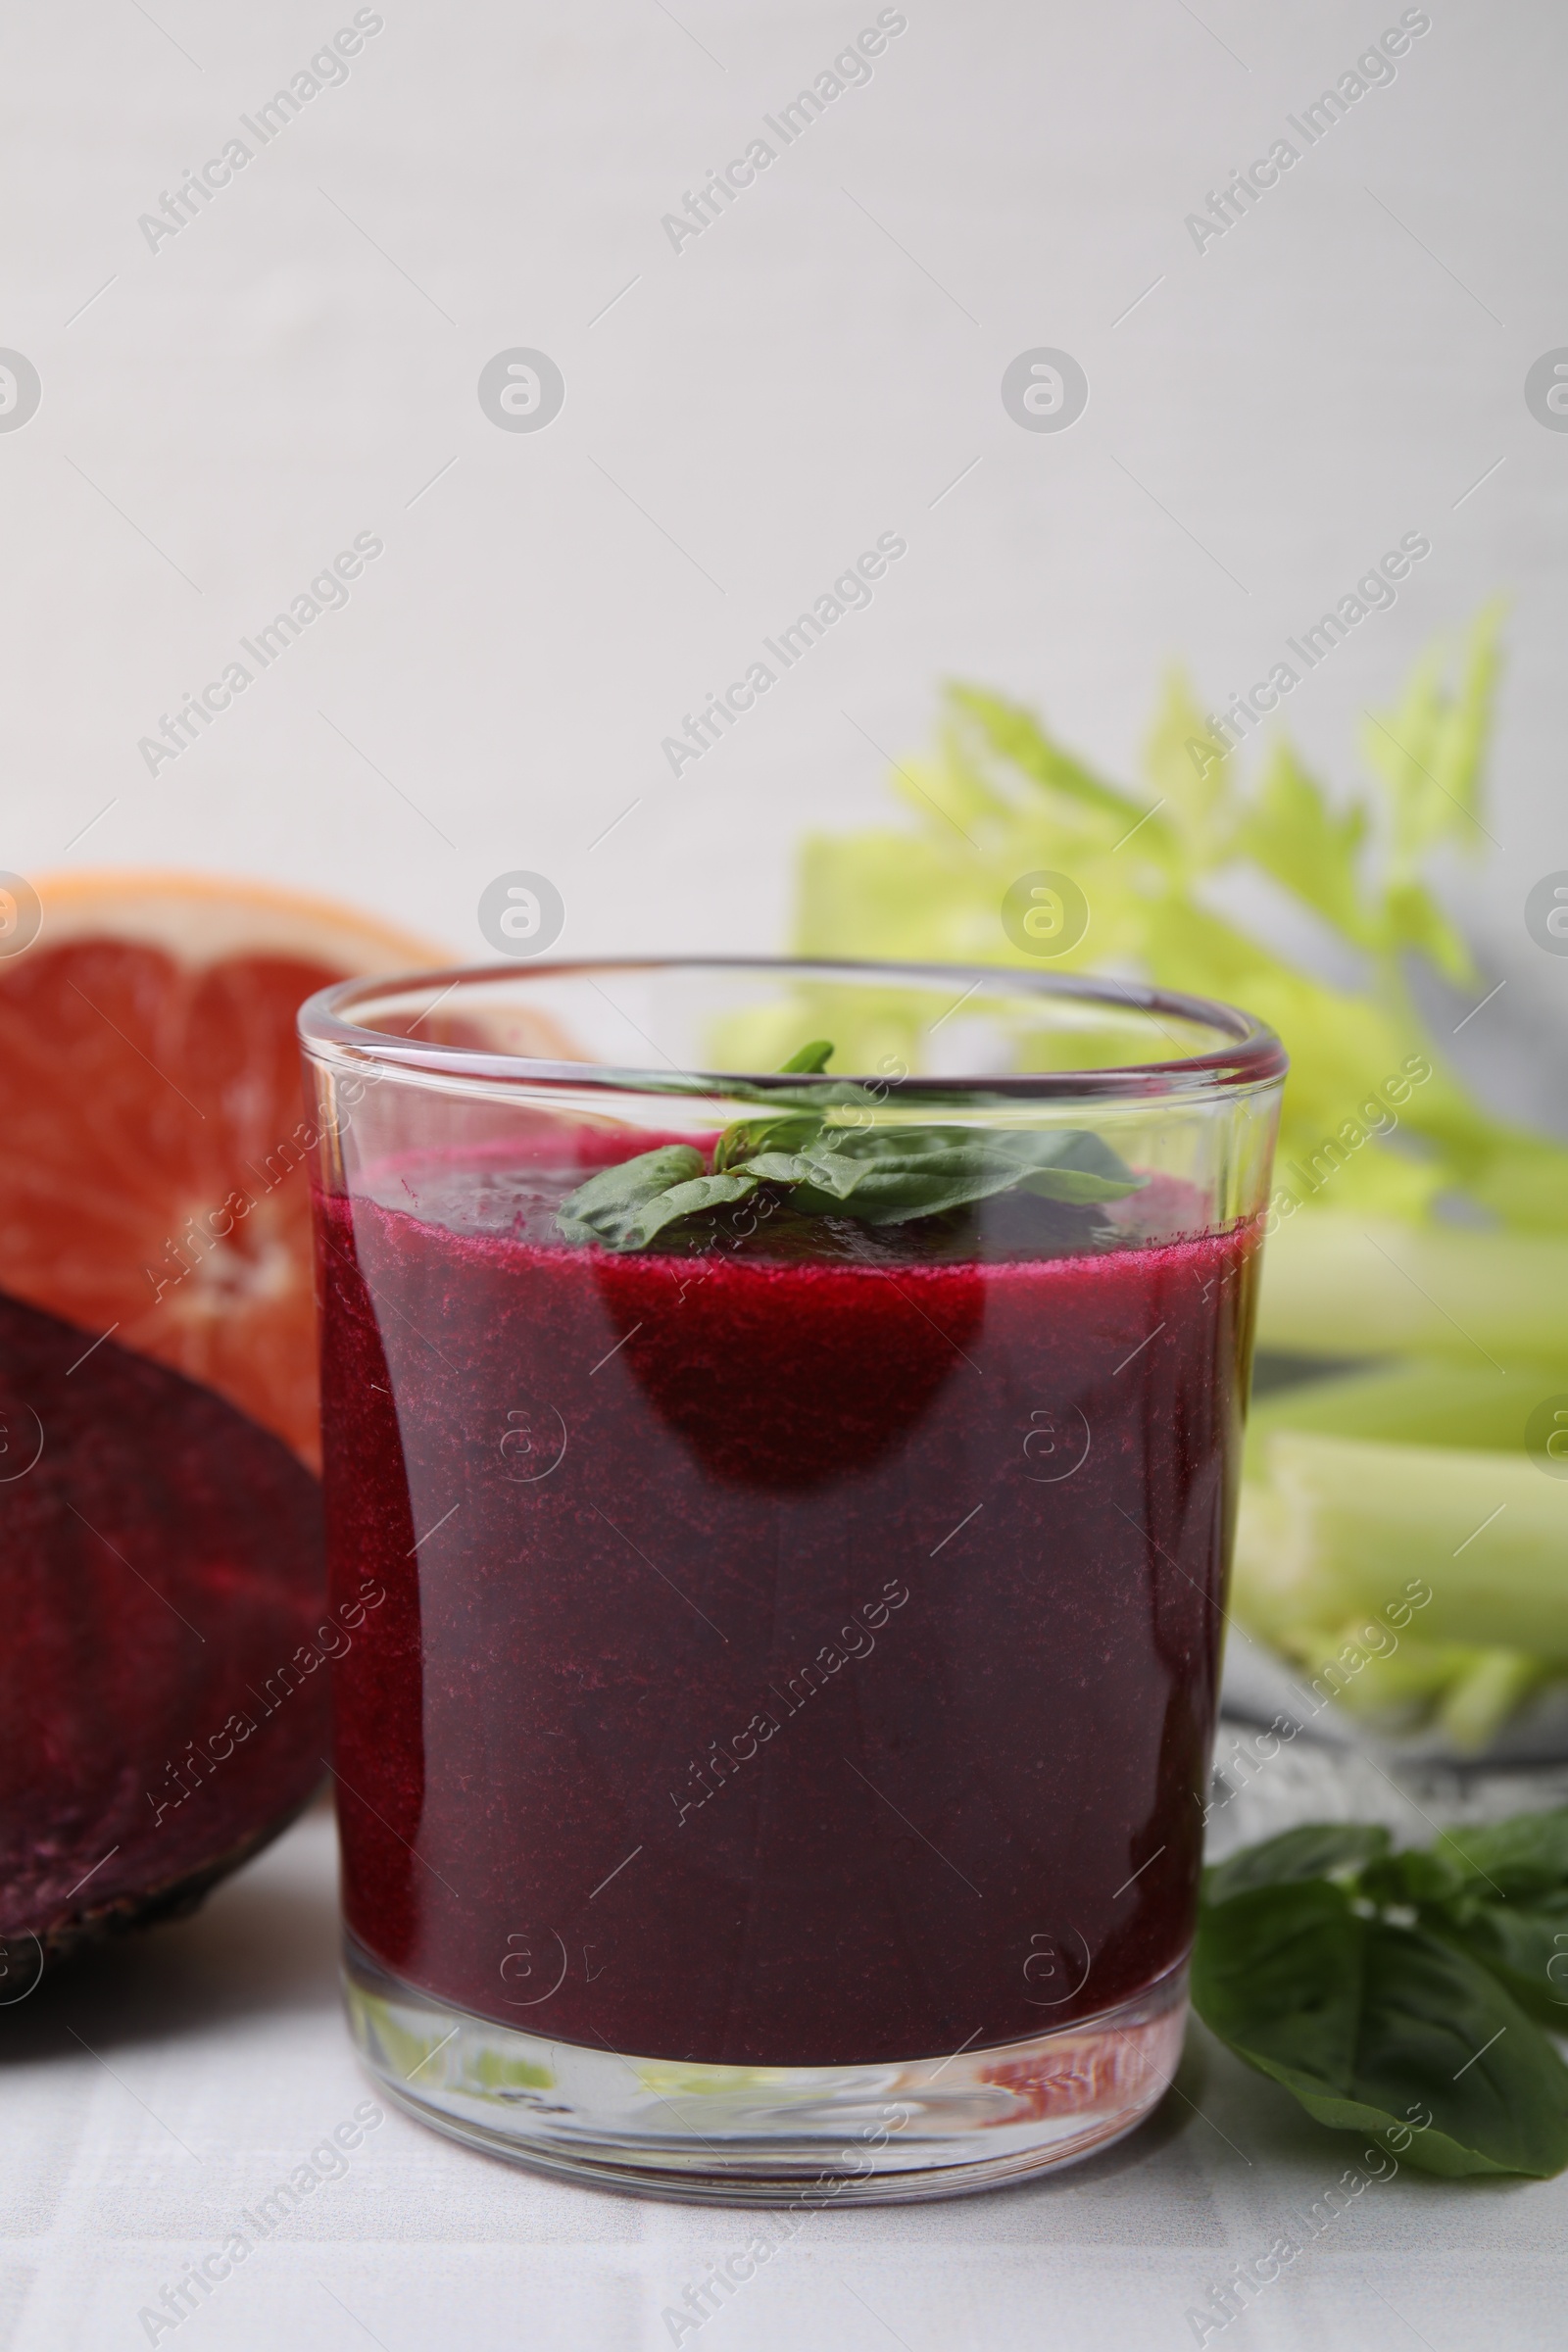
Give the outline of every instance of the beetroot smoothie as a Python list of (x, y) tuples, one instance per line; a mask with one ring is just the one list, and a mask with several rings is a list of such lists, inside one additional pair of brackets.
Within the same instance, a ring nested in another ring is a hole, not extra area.
[(346, 1921), (359, 1945), (393, 1976), (448, 2004), (548, 2038), (650, 2058), (788, 2067), (899, 2059), (1019, 2041), (1122, 2004), (1182, 1964), (1191, 1940), (1256, 1263), (1256, 1225), (1144, 1245), (1092, 1211), (1013, 1199), (882, 1232), (784, 1214), (745, 1239), (618, 1253), (563, 1242), (553, 1212), (579, 1176), (479, 1155), (391, 1160), (320, 1203), (328, 1552), (337, 1592), (376, 1577), (388, 1597), (334, 1671)]

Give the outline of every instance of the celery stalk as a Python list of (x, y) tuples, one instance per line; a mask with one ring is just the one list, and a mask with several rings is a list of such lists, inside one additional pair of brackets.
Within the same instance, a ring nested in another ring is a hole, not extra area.
[(1568, 1239), (1537, 1233), (1488, 1232), (1348, 1216), (1331, 1209), (1316, 1208), (1284, 1221), (1265, 1246), (1257, 1342), (1262, 1348), (1329, 1355), (1419, 1353), (1484, 1367), (1493, 1359), (1568, 1359)]
[(1423, 1642), (1406, 1635), (1380, 1655), (1368, 1646), (1369, 1640), (1389, 1643), (1395, 1639), (1387, 1625), (1362, 1616), (1335, 1629), (1295, 1627), (1284, 1644), (1300, 1684), (1311, 1692), (1317, 1709), (1328, 1704), (1384, 1734), (1409, 1733), (1437, 1724), (1452, 1745), (1471, 1755), (1483, 1751), (1512, 1713), (1551, 1676), (1541, 1661), (1514, 1650)]
[(1496, 1649), (1478, 1652), (1464, 1674), (1455, 1680), (1441, 1707), (1440, 1721), (1456, 1748), (1469, 1753), (1479, 1753), (1520, 1705), (1549, 1678), (1541, 1661), (1516, 1651)]
[(1517, 1650), (1568, 1671), (1568, 1483), (1546, 1478), (1528, 1455), (1365, 1442), (1283, 1429), (1266, 1437), (1261, 1449), (1264, 1478), (1244, 1481), (1236, 1549), (1234, 1603), (1240, 1621), (1284, 1650), (1299, 1627), (1337, 1627), (1359, 1613), (1374, 1618), (1405, 1603), (1414, 1589), (1431, 1593), (1409, 1620), (1422, 1642)]
[[(1325, 1634), (1298, 1630), (1288, 1646), (1303, 1682), (1348, 1714), (1377, 1723), (1380, 1727), (1412, 1728), (1425, 1724), (1473, 1668), (1478, 1657), (1494, 1655), (1459, 1645), (1423, 1642), (1406, 1635), (1383, 1656), (1367, 1650), (1368, 1618), (1364, 1615)], [(1349, 1669), (1356, 1654), (1365, 1656), (1365, 1665)], [(1377, 1637), (1388, 1642), (1394, 1639), (1385, 1628)]]
[[(1413, 1730), (1435, 1723), (1460, 1752), (1481, 1753), (1510, 1715), (1551, 1676), (1551, 1666), (1532, 1649), (1433, 1639), (1440, 1572), (1481, 1549), (1483, 1537), (1451, 1558), (1462, 1534), (1441, 1551), (1438, 1571), (1416, 1571), (1434, 1592), (1434, 1602), (1411, 1611), (1405, 1630), (1392, 1628), (1381, 1607), (1391, 1594), (1365, 1586), (1359, 1615), (1335, 1619), (1323, 1597), (1343, 1588), (1320, 1573), (1309, 1593), (1286, 1593), (1287, 1565), (1299, 1555), (1302, 1513), (1289, 1474), (1277, 1481), (1271, 1448), (1282, 1432), (1341, 1441), (1348, 1458), (1385, 1482), (1394, 1449), (1405, 1476), (1424, 1476), (1433, 1463), (1463, 1456), (1470, 1478), (1484, 1482), (1486, 1464), (1505, 1464), (1511, 1477), (1524, 1464), (1523, 1426), (1542, 1396), (1568, 1389), (1568, 1366), (1510, 1366), (1502, 1378), (1492, 1366), (1414, 1362), (1390, 1365), (1306, 1383), (1269, 1396), (1253, 1409), (1249, 1429), (1236, 1610), (1287, 1657), (1321, 1699), (1384, 1732)], [(1332, 1544), (1336, 1528), (1308, 1512), (1309, 1542)], [(1403, 1514), (1396, 1493), (1384, 1489), (1384, 1504)], [(1495, 1614), (1496, 1588), (1488, 1584), (1488, 1616)], [(1478, 1500), (1473, 1525), (1496, 1505)]]
[(1348, 1438), (1479, 1450), (1523, 1451), (1531, 1410), (1545, 1397), (1568, 1391), (1568, 1364), (1508, 1364), (1503, 1377), (1491, 1365), (1415, 1361), (1379, 1365), (1298, 1383), (1253, 1401), (1248, 1422), (1249, 1462), (1260, 1472), (1264, 1440), (1280, 1427)]

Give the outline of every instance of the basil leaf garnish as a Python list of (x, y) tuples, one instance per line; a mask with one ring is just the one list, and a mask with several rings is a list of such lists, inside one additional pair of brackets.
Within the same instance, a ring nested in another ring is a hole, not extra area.
[(1147, 1180), (1135, 1178), (1116, 1152), (1092, 1131), (1059, 1130), (1047, 1132), (1010, 1134), (997, 1139), (997, 1146), (1026, 1167), (1021, 1188), (1043, 1198), (1081, 1205), (1122, 1198)]
[(1024, 1171), (1019, 1161), (965, 1135), (962, 1142), (952, 1140), (958, 1131), (936, 1129), (849, 1133), (837, 1149), (800, 1157), (803, 1179), (791, 1204), (808, 1214), (847, 1213), (868, 1224), (893, 1224), (949, 1210), (1018, 1187)]
[(808, 1042), (781, 1065), (779, 1074), (819, 1074), (823, 1072), (834, 1052), (832, 1042), (818, 1039)]
[[(645, 1248), (669, 1226), (718, 1211), (767, 1184), (787, 1194), (792, 1208), (805, 1215), (846, 1215), (870, 1225), (891, 1225), (946, 1212), (1008, 1191), (1021, 1190), (1052, 1200), (1080, 1205), (1121, 1199), (1144, 1184), (1101, 1138), (1084, 1130), (989, 1134), (956, 1126), (876, 1127), (835, 1123), (834, 1113), (864, 1105), (863, 1090), (848, 1085), (822, 1089), (810, 1098), (782, 1094), (771, 1113), (732, 1124), (717, 1138), (710, 1173), (693, 1147), (665, 1147), (592, 1176), (564, 1201), (556, 1222), (566, 1239), (621, 1250)], [(834, 1049), (819, 1039), (802, 1047), (779, 1074), (820, 1074)]]
[(776, 1117), (736, 1123), (724, 1131), (714, 1149), (714, 1171), (721, 1171), (764, 1153), (789, 1153), (806, 1150), (819, 1135), (823, 1122), (816, 1113), (791, 1112)]
[(614, 1247), (632, 1249), (647, 1247), (665, 1226), (743, 1200), (756, 1191), (759, 1179), (755, 1174), (743, 1172), (701, 1174), (663, 1192), (634, 1212), (623, 1225)]
[(706, 1172), (702, 1154), (691, 1146), (664, 1146), (595, 1173), (572, 1193), (558, 1211), (557, 1224), (568, 1240), (579, 1242), (600, 1241), (612, 1248), (629, 1246), (621, 1238), (648, 1204)]
[[(1240, 1853), (1206, 1874), (1193, 1972), (1193, 2000), (1203, 2023), (1252, 2067), (1284, 2084), (1321, 2123), (1376, 2132), (1410, 2166), (1446, 2177), (1508, 2173), (1546, 2177), (1568, 2167), (1568, 2069), (1520, 2003), (1544, 2007), (1552, 1998), (1551, 1955), (1568, 1949), (1545, 1941), (1550, 1921), (1568, 1915), (1568, 1814), (1530, 1816), (1405, 1854), (1390, 1855), (1386, 1832), (1356, 1825), (1311, 1825)], [(1490, 1861), (1505, 1874), (1488, 1884)]]

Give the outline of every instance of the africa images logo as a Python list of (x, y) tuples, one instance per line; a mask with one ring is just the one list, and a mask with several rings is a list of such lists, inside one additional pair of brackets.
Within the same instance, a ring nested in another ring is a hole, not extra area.
[(545, 875), (519, 868), (494, 877), (482, 894), (476, 910), (479, 927), (488, 944), (500, 955), (514, 960), (528, 959), (548, 950), (560, 936), (565, 921), (565, 907), (559, 890)]
[(482, 411), (495, 425), (512, 432), (530, 432), (547, 426), (561, 411), (566, 394), (562, 370), (546, 353), (527, 347), (513, 347), (497, 353), (485, 366), (478, 378), (477, 395)]
[(0, 432), (15, 431), (25, 425), (36, 412), (41, 401), (41, 382), (36, 368), (24, 355), (11, 349), (0, 349)]

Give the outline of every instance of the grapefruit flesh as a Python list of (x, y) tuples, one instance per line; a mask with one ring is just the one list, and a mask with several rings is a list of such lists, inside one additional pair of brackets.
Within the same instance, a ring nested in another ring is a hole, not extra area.
[(327, 1717), (326, 1655), (342, 1653), (354, 1633), (324, 1616), (318, 1487), (291, 1450), (209, 1391), (107, 1340), (94, 1348), (78, 1329), (0, 1296), (0, 2001), (23, 1998), (46, 1961), (86, 1937), (182, 1910), (288, 1821), (322, 1778)]
[(302, 1098), (294, 1014), (306, 996), (348, 975), (427, 967), (443, 959), (428, 944), (323, 902), (241, 883), (134, 871), (41, 878), (42, 930), (26, 951), (0, 963), (0, 1286), (41, 1308), (208, 1384), (318, 1466), (318, 1387), (309, 1196), (310, 1130)]

